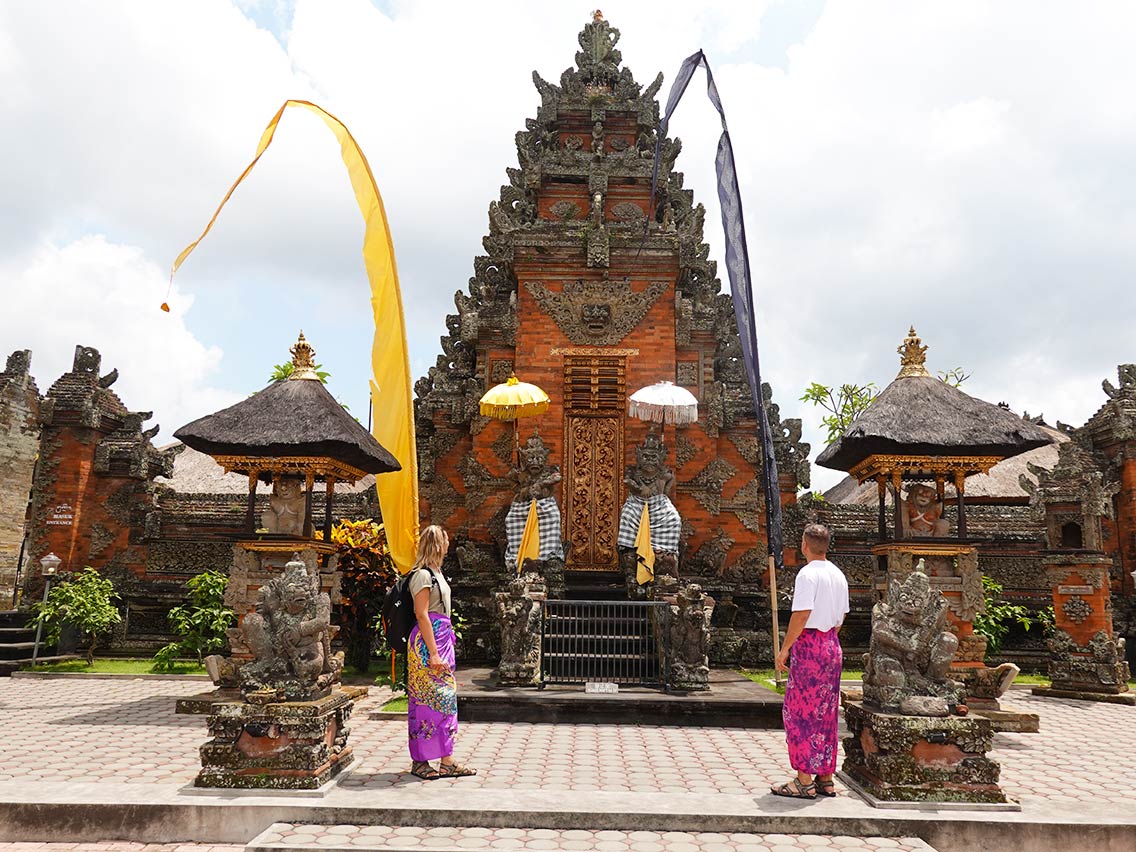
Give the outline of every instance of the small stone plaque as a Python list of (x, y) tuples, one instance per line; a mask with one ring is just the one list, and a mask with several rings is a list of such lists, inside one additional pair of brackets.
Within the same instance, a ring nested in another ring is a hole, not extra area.
[(618, 683), (600, 682), (587, 682), (585, 685), (585, 692), (588, 694), (618, 694), (619, 688)]
[(1058, 593), (1062, 595), (1089, 595), (1094, 592), (1094, 588), (1089, 585), (1059, 585), (1057, 589)]
[(962, 592), (962, 582), (959, 578), (943, 577), (931, 577), (929, 580), (932, 587), (937, 589), (941, 592)]

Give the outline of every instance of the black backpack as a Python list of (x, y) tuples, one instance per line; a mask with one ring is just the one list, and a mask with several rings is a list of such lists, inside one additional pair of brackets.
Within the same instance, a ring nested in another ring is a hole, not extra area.
[(410, 581), (416, 569), (429, 571), (431, 578), (431, 588), (437, 585), (437, 578), (433, 571), (428, 568), (418, 568), (411, 571), (401, 577), (388, 591), (384, 600), (381, 616), (384, 636), (388, 649), (398, 653), (406, 653), (409, 634), (416, 623), (413, 598), (410, 591)]

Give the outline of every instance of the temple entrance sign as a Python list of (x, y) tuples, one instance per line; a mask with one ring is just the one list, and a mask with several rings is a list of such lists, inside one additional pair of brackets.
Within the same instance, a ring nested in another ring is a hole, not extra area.
[(570, 542), (566, 568), (579, 571), (613, 571), (618, 569), (617, 544), (623, 463), (623, 401), (626, 395), (625, 379), (626, 367), (624, 357), (576, 356), (564, 356), (566, 463), (566, 541)]

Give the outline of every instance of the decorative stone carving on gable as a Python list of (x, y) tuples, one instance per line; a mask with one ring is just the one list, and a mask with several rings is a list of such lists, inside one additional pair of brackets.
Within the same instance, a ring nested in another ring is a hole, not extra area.
[(525, 282), (524, 287), (533, 296), (541, 310), (550, 316), (565, 335), (576, 345), (609, 346), (618, 344), (643, 318), (650, 309), (666, 291), (668, 284), (661, 281), (651, 282), (643, 292), (633, 291), (629, 280), (620, 281), (582, 280), (566, 282), (559, 293), (538, 282)]

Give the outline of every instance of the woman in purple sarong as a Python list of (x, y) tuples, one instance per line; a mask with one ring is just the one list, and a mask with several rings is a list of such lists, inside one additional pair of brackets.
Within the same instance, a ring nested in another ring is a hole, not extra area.
[(795, 582), (791, 618), (776, 663), (777, 671), (790, 670), (783, 705), (783, 717), (790, 762), (798, 775), (788, 782), (771, 788), (772, 794), (794, 798), (814, 799), (817, 795), (832, 797), (836, 795), (833, 777), (839, 748), (838, 733), (842, 652), (837, 633), (849, 609), (848, 584), (841, 570), (826, 559), (831, 533), (822, 524), (810, 524), (804, 531), (801, 547), (808, 563), (798, 572)]
[[(453, 757), (454, 740), (457, 732), (457, 702), (455, 670), (455, 638), (451, 621), (451, 589), (440, 570), (449, 545), (448, 535), (440, 526), (430, 525), (423, 530), (419, 538), (417, 558), (409, 584), (415, 607), (416, 624), (408, 637), (407, 666), (409, 751), (412, 759), (411, 774), (424, 780), (475, 775), (477, 771), (457, 763)], [(439, 758), (437, 769), (429, 762)]]

